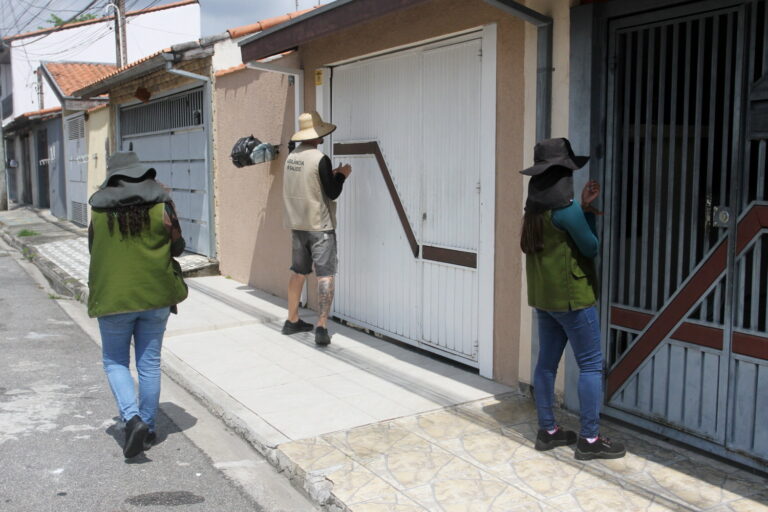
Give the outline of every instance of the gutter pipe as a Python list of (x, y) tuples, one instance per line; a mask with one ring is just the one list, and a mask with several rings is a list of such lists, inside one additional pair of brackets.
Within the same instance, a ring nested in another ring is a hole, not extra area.
[(537, 65), (537, 101), (536, 124), (536, 142), (551, 137), (552, 89), (553, 57), (553, 19), (512, 0), (483, 0), (488, 4), (532, 24), (538, 28)]
[(295, 131), (298, 131), (298, 116), (304, 112), (303, 105), (304, 89), (303, 70), (298, 68), (291, 68), (267, 62), (252, 61), (245, 64), (247, 68), (262, 71), (274, 72), (284, 74), (292, 77), (295, 83), (294, 93), (295, 111)]
[(213, 166), (213, 128), (212, 105), (213, 100), (212, 93), (212, 82), (210, 77), (174, 68), (173, 55), (163, 54), (167, 60), (165, 68), (168, 73), (181, 76), (202, 82), (204, 87), (204, 92), (203, 119), (208, 122), (206, 142), (207, 146), (207, 166), (210, 171), (206, 173), (209, 192), (209, 203), (208, 207), (209, 215), (209, 253), (211, 258), (217, 258), (214, 214), (215, 208), (214, 199)]

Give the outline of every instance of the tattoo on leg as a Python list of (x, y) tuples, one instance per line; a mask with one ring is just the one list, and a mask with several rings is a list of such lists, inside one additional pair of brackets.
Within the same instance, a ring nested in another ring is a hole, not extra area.
[(335, 288), (334, 277), (320, 278), (318, 284), (320, 315), (321, 318), (327, 318), (329, 315), (334, 295)]

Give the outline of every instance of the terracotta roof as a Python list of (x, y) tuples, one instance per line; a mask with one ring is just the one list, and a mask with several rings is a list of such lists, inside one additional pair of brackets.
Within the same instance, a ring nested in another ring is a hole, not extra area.
[[(65, 25), (38, 30), (10, 36), (4, 37), (3, 40), (8, 42), (12, 41), (36, 36), (77, 27), (106, 21), (113, 20), (115, 16), (108, 16), (85, 21), (70, 23)], [(132, 11), (126, 13), (126, 17), (134, 16), (167, 9), (179, 7), (192, 4), (198, 4), (200, 0), (182, 0), (175, 2), (140, 10)]]
[(80, 88), (81, 89), (86, 86), (95, 84), (119, 74), (124, 71), (132, 68), (142, 63), (154, 58), (163, 53), (172, 53), (172, 48), (165, 48), (142, 58), (127, 64), (125, 66), (118, 68), (114, 68), (111, 72), (89, 82), (83, 83)]
[(235, 66), (221, 70), (217, 71), (215, 74), (216, 77), (220, 77), (223, 76), (239, 71), (246, 69), (246, 65), (242, 63)]
[(43, 64), (49, 73), (51, 77), (56, 83), (64, 96), (71, 97), (73, 92), (114, 72), (118, 68), (112, 64), (95, 63), (73, 62), (47, 62)]
[(29, 112), (23, 113), (16, 117), (16, 119), (25, 118), (30, 118), (48, 115), (49, 114), (57, 113), (61, 111), (61, 106), (45, 109)]
[(102, 104), (91, 108), (86, 111), (89, 113), (90, 113), (104, 109), (108, 107), (110, 105), (106, 104)]
[(230, 37), (234, 39), (253, 33), (265, 30), (298, 17), (319, 7), (318, 5), (309, 9), (302, 10), (271, 18), (259, 21), (255, 23), (234, 28), (228, 30)]

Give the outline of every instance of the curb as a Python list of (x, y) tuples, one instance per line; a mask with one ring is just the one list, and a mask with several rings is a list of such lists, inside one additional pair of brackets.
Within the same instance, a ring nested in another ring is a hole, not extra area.
[(0, 233), (5, 242), (18, 250), (28, 260), (37, 266), (49, 282), (55, 291), (84, 304), (87, 304), (88, 298), (88, 287), (82, 284), (61, 269), (47, 258), (39, 254), (34, 245), (26, 243), (14, 236), (9, 234), (4, 228)]
[(246, 408), (170, 352), (164, 351), (162, 357), (162, 369), (165, 374), (197, 399), (215, 416), (221, 420), (238, 435), (249, 443), (279, 472), (289, 479), (292, 485), (327, 512), (353, 512), (332, 493), (333, 483), (324, 476), (305, 471), (276, 445), (268, 440), (253, 424), (266, 423), (254, 413)]

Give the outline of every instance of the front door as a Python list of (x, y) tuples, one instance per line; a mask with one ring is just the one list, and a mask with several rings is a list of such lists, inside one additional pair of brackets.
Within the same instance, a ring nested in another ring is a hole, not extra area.
[(756, 131), (753, 125), (765, 127), (765, 109), (759, 101), (759, 83), (766, 85), (766, 4), (761, 2), (720, 1), (699, 3), (616, 20), (610, 26), (608, 99), (607, 170), (610, 210), (604, 268), (608, 270), (604, 290), (607, 327), (606, 357), (608, 366), (606, 398), (609, 406), (749, 455), (768, 459), (768, 339), (766, 335), (768, 228), (765, 131)]
[(339, 270), (333, 314), (351, 322), (473, 366), (482, 366), (480, 352), (491, 339), (481, 339), (480, 277), (493, 270), (481, 263), (482, 243), (481, 204), (493, 190), (480, 190), (483, 175), (482, 104), (483, 67), (495, 65), (482, 59), (483, 32), (471, 34), (333, 68), (332, 119), (339, 129), (333, 135), (335, 163), (352, 162), (354, 172), (338, 202)]

